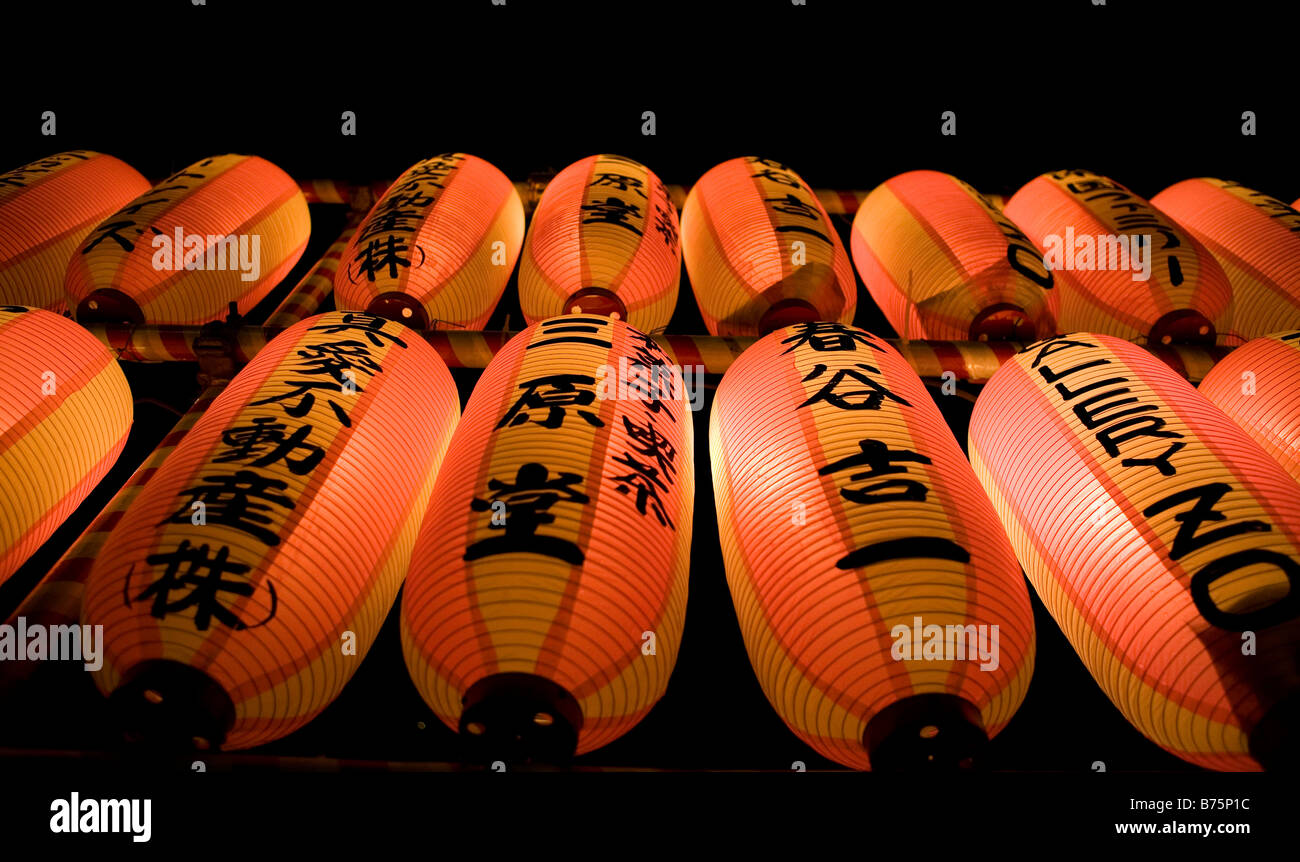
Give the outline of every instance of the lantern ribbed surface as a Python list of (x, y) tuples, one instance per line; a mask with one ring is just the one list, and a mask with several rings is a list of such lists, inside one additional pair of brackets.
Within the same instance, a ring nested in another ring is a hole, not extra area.
[(82, 623), (104, 625), (104, 666), (95, 679), (133, 733), (185, 746), (194, 737), (230, 750), (250, 747), (280, 738), (312, 719), (333, 700), (362, 661), (397, 595), (436, 473), (460, 412), (456, 387), (442, 359), (417, 333), (394, 322), (358, 313), (333, 312), (306, 319), (281, 333), (232, 380), (134, 500), (105, 544), (87, 580)]
[(1048, 307), (1053, 281), (1040, 253), (1009, 218), (971, 186), (948, 174), (924, 170), (900, 174), (877, 187), (860, 206), (854, 220), (851, 240), (852, 256), (864, 283), (896, 332), (907, 338), (954, 340), (1034, 340), (1056, 333), (1055, 321)]
[(1300, 482), (1300, 330), (1291, 330), (1253, 339), (1218, 362), (1200, 383), (1198, 390), (1240, 426)]
[(683, 257), (704, 323), (713, 335), (759, 335), (784, 323), (799, 320), (833, 320), (851, 323), (856, 306), (857, 287), (852, 264), (827, 213), (811, 188), (791, 168), (770, 159), (743, 157), (724, 162), (709, 170), (691, 189), (682, 212)]
[(661, 332), (671, 318), (677, 299), (681, 265), (678, 217), (666, 187), (654, 173), (638, 162), (621, 156), (606, 154), (590, 156), (567, 167), (549, 182), (531, 219), (520, 265), (519, 292), (522, 310), (529, 323), (564, 313), (615, 314), (643, 332)]
[(1136, 345), (1105, 335), (1074, 334), (1031, 345), (1002, 366), (978, 397), (970, 427), (970, 452), (975, 471), (995, 505), (1030, 582), (1098, 684), (1134, 726), (1169, 752), (1207, 769), (1252, 771), (1279, 751), (1279, 737), (1293, 737), (1284, 706), (1297, 695), (1296, 651), (1300, 646), (1296, 584), (1300, 571), (1300, 486), (1266, 452), (1172, 369)]
[(1279, 330), (1300, 328), (1300, 213), (1283, 202), (1233, 182), (1212, 178), (1195, 178), (1176, 183), (1155, 196), (1151, 202), (1193, 234), (1216, 258), (1232, 284), (1233, 300), (1231, 319), (1234, 342), (1260, 337)]
[(1023, 186), (1008, 202), (1003, 211), (1043, 253), (1056, 285), (1049, 294), (1059, 331), (1091, 331), (1159, 345), (1183, 341), (1233, 343), (1231, 320), (1232, 291), (1228, 278), (1210, 252), (1174, 220), (1114, 180), (1089, 171), (1071, 170), (1043, 174)]
[[(402, 641), (408, 669), (424, 700), (447, 725), (490, 746), (522, 736), (525, 756), (561, 758), (601, 747), (632, 728), (664, 693), (678, 650), (686, 605), (693, 508), (692, 425), (679, 373), (651, 337), (608, 317), (564, 315), (531, 325), (498, 351), (473, 391), (441, 472), (421, 531), (402, 601)], [(522, 730), (513, 730), (514, 713), (498, 704), (530, 693), (540, 706), (527, 709)], [(543, 731), (532, 725), (534, 713), (544, 716)]]
[[(751, 662), (766, 695), (791, 730), (825, 757), (858, 769), (874, 768), (864, 740), (874, 719), (913, 696), (952, 695), (974, 708), (980, 741), (1001, 731), (1025, 696), (1034, 665), (1034, 628), (1029, 596), (1012, 549), (967, 460), (922, 383), (900, 354), (878, 337), (852, 326), (821, 322), (784, 327), (759, 340), (735, 361), (718, 387), (710, 419), (710, 443), (720, 536), (726, 574)], [(942, 626), (952, 648), (939, 655), (907, 652), (898, 625), (911, 634), (918, 619), (920, 626)], [(980, 665), (977, 642), (950, 637), (946, 626), (975, 626), (999, 660)]]
[(443, 153), (418, 162), (399, 177), (370, 210), (345, 251), (334, 280), (336, 301), (341, 309), (367, 310), (421, 329), (445, 326), (483, 330), (502, 294), (517, 261), (524, 235), (524, 208), (516, 188), (500, 170), (483, 159), (463, 153)]
[(60, 312), (65, 309), (64, 277), (70, 257), (79, 244), (103, 219), (148, 190), (150, 183), (132, 167), (111, 156), (87, 150), (72, 150), (35, 161), (0, 176), (0, 304), (18, 304), (41, 307)]
[(297, 183), (277, 166), (257, 156), (229, 154), (201, 160), (168, 177), (102, 221), (83, 240), (67, 262), (65, 288), (68, 304), (77, 320), (161, 324), (198, 324), (227, 318), (231, 302), (244, 316), (289, 273), (306, 247), (311, 230), (307, 202)]
[(110, 469), (126, 443), (133, 419), (133, 399), (127, 382), (111, 351), (74, 322), (51, 312), (17, 306), (0, 306), (0, 435), (0, 584), (9, 578), (69, 516)]

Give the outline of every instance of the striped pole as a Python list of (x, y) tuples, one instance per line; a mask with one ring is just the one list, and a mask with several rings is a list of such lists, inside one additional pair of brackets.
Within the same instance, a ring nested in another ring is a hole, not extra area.
[(364, 216), (364, 211), (353, 209), (349, 214), (343, 230), (324, 254), (267, 319), (267, 326), (287, 327), (315, 313), (332, 293), (335, 275), (340, 261), (358, 225)]

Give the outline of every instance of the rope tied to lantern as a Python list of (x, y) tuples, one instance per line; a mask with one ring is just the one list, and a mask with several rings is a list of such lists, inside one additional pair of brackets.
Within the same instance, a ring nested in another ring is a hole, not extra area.
[(398, 321), (419, 330), (443, 324), (477, 330), (483, 329), (502, 295), (519, 256), (524, 233), (523, 203), (513, 184), (500, 170), (485, 160), (465, 153), (447, 152), (424, 159), (405, 171), (373, 206), (348, 245), (334, 280), (335, 295), (340, 309), (362, 310)]
[(257, 156), (226, 154), (198, 161), (168, 177), (95, 226), (67, 261), (64, 288), (70, 310), (79, 322), (124, 322), (134, 324), (198, 324), (225, 319), (232, 305), (244, 317), (290, 272), (305, 249), (310, 235), (310, 217), (306, 201), (296, 182), (277, 166)]
[(686, 604), (693, 507), (692, 427), (681, 374), (651, 337), (607, 316), (562, 315), (531, 325), (500, 350), (477, 383), (451, 445), (427, 512), (402, 600), (402, 640), (408, 671), (424, 699), (443, 722), (460, 733), (473, 759), (561, 761), (607, 744), (632, 728), (664, 693), (678, 652)]
[(877, 187), (858, 210), (853, 223), (851, 244), (854, 261), (865, 285), (897, 333), (910, 338), (1032, 341), (1056, 332), (1047, 294), (1054, 282), (1040, 252), (1010, 219), (974, 188), (949, 174), (923, 170), (900, 174)]
[(975, 472), (992, 500), (1030, 582), (1098, 684), (1135, 728), (1173, 754), (1205, 768), (1243, 772), (1296, 757), (1293, 732), (1300, 682), (1294, 658), (1300, 643), (1300, 487), (1272, 458), (1186, 381), (1139, 347), (1111, 336), (1080, 333), (1032, 344), (996, 372), (975, 403), (969, 447)]
[(1043, 174), (1024, 185), (1008, 202), (1003, 211), (1042, 252), (1054, 279), (1055, 289), (1049, 293), (1049, 304), (1061, 331), (1090, 331), (1157, 346), (1181, 342), (1207, 344), (1226, 343), (1231, 330), (1232, 290), (1227, 277), (1213, 256), (1193, 235), (1147, 201), (1108, 177), (1084, 170), (1068, 170)]
[(681, 253), (677, 212), (666, 186), (643, 164), (622, 156), (604, 154), (591, 156), (572, 164), (550, 180), (531, 219), (520, 266), (519, 295), (525, 319), (531, 323), (563, 313), (614, 315), (645, 332), (659, 332), (668, 325), (677, 301), (681, 264)]
[(859, 769), (973, 765), (986, 741), (1002, 729), (1024, 698), (1034, 667), (1034, 625), (1028, 594), (1010, 545), (958, 444), (922, 383), (898, 352), (866, 330), (830, 321), (784, 327), (762, 338), (733, 363), (718, 388), (709, 424), (714, 487), (726, 574), (751, 662), (768, 700), (795, 734), (831, 760)]
[(460, 409), (450, 371), (417, 333), (391, 321), (359, 313), (333, 312), (306, 319), (284, 331), (228, 384), (128, 507), (95, 560), (85, 588), (82, 622), (105, 626), (103, 668), (94, 675), (130, 738), (164, 746), (246, 748), (278, 739), (310, 721), (337, 696), (369, 649), (401, 586), (426, 502)]
[(683, 256), (703, 321), (712, 335), (759, 335), (796, 321), (827, 320), (851, 323), (856, 306), (857, 288), (851, 262), (827, 213), (810, 187), (791, 168), (770, 159), (743, 157), (721, 163), (703, 175), (689, 193), (681, 217)]

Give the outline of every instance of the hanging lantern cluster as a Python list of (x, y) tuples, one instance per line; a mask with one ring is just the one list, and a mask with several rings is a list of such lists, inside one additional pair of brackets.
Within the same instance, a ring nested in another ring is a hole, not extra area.
[(417, 162), (394, 182), (369, 212), (344, 254), (333, 283), (339, 309), (359, 310), (393, 319), (420, 330), (445, 326), (481, 330), (486, 326), (505, 288), (519, 256), (524, 233), (524, 207), (515, 186), (499, 169), (479, 157), (450, 151)]
[(811, 188), (790, 167), (769, 159), (744, 157), (723, 162), (706, 173), (690, 191), (682, 212), (683, 256), (703, 321), (713, 335), (758, 335), (797, 321), (831, 320), (851, 323), (856, 308), (857, 286), (851, 262), (827, 213)]
[(851, 243), (854, 261), (866, 287), (897, 333), (906, 338), (953, 340), (1008, 340), (1031, 341), (1057, 332), (1047, 296), (1053, 285), (1052, 273), (1045, 268), (1042, 255), (1006, 215), (972, 187), (951, 175), (922, 169), (901, 174), (878, 186), (861, 205), (854, 219)]
[(664, 693), (678, 650), (686, 605), (693, 505), (692, 427), (681, 374), (652, 338), (611, 317), (564, 314), (532, 325), (513, 338), (493, 359), (474, 389), (433, 492), (403, 595), (400, 624), (407, 666), (420, 693), (442, 722), (459, 731), (476, 758), (559, 760), (603, 746), (631, 729)]
[(90, 231), (109, 215), (150, 189), (148, 181), (129, 165), (111, 156), (84, 149), (59, 153), (28, 164), (0, 176), (0, 304), (35, 306), (61, 312), (65, 309), (64, 278), (70, 256)]
[(95, 676), (129, 735), (153, 745), (242, 749), (279, 739), (309, 721), (333, 700), (358, 667), (396, 598), (439, 466), (460, 412), (456, 387), (443, 361), (417, 333), (399, 324), (361, 313), (333, 312), (306, 319), (284, 331), (253, 359), (217, 398), (136, 497), (100, 551), (87, 582), (81, 622), (105, 627), (103, 667)]
[(7, 580), (80, 504), (113, 465), (126, 443), (133, 420), (133, 402), (129, 386), (111, 351), (74, 322), (51, 312), (19, 306), (0, 306), (0, 459), (0, 584)]
[(776, 330), (747, 349), (728, 370), (716, 394), (710, 422), (710, 446), (723, 561), (747, 649), (765, 694), (789, 727), (817, 751), (840, 763), (860, 769), (967, 765), (1006, 724), (1025, 696), (1034, 664), (1034, 624), (1028, 593), (1014, 553), (964, 454), (918, 376), (889, 344), (860, 328), (829, 322), (812, 322)]
[(1171, 753), (1208, 769), (1254, 770), (1282, 756), (1291, 737), (1300, 679), (1294, 667), (1300, 636), (1300, 486), (1263, 449), (1168, 366), (1138, 346), (1113, 337), (1083, 333), (1032, 344), (999, 369), (979, 396), (970, 425), (970, 458), (1037, 593), (1099, 685), (1134, 726)]
[(238, 314), (245, 315), (289, 273), (305, 249), (311, 231), (307, 202), (297, 183), (281, 169), (260, 157), (230, 154), (201, 160), (170, 176), (95, 226), (68, 259), (64, 286), (69, 308), (79, 322), (121, 322), (133, 324), (198, 324), (227, 318), (232, 302)]
[(645, 333), (664, 330), (676, 306), (681, 266), (681, 254), (677, 213), (664, 183), (643, 164), (621, 156), (605, 154), (588, 157), (567, 167), (548, 183), (529, 225), (519, 276), (519, 296), (524, 315), (529, 324), (560, 314), (575, 313), (617, 316)]

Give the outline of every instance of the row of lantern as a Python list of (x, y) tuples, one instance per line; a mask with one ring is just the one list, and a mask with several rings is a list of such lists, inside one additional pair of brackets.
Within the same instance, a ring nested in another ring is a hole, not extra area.
[[(518, 261), (520, 305), (529, 324), (563, 312), (615, 315), (646, 332), (661, 332), (674, 312), (683, 257), (703, 320), (714, 335), (757, 335), (801, 319), (852, 322), (858, 297), (853, 267), (825, 210), (810, 187), (789, 167), (766, 158), (734, 158), (708, 171), (689, 193), (680, 220), (665, 186), (645, 165), (617, 155), (594, 155), (568, 166), (547, 185), (525, 234), (523, 203), (510, 180), (487, 161), (462, 153), (442, 153), (415, 164), (392, 184), (357, 229), (334, 279), (337, 308), (372, 313), (417, 327), (483, 328)], [(1231, 182), (1198, 178), (1173, 185), (1148, 202), (1104, 176), (1080, 170), (1043, 174), (999, 206), (954, 176), (914, 170), (884, 182), (861, 203), (852, 228), (852, 257), (873, 299), (903, 338), (1033, 340), (1063, 331), (1093, 331), (1135, 341), (1239, 344), (1278, 329), (1300, 326), (1300, 214), (1279, 201)], [(69, 310), (79, 319), (194, 325), (253, 308), (294, 265), (307, 244), (310, 222), (304, 197), (287, 173), (258, 157), (225, 155), (192, 164), (151, 188), (135, 170), (108, 155), (72, 150), (0, 176), (0, 301)]]
[[(1253, 341), (1221, 363), (1198, 391), (1141, 348), (1106, 335), (1076, 334), (1035, 342), (997, 372), (976, 401), (967, 460), (920, 380), (893, 347), (866, 331), (830, 320), (785, 325), (752, 345), (723, 377), (711, 411), (709, 443), (723, 559), (744, 641), (762, 688), (788, 727), (827, 758), (858, 768), (967, 763), (1014, 716), (1034, 673), (1034, 623), (1022, 569), (1099, 684), (1138, 729), (1176, 755), (1210, 768), (1240, 770), (1281, 762), (1292, 751), (1300, 623), (1300, 485), (1298, 481), (1300, 330)], [(413, 681), (434, 712), (487, 756), (561, 758), (606, 744), (634, 726), (664, 693), (678, 650), (685, 612), (693, 514), (693, 430), (681, 374), (652, 338), (609, 316), (571, 313), (534, 324), (503, 347), (478, 382), (463, 414), (448, 368), (417, 332), (365, 312), (328, 312), (282, 332), (216, 399), (133, 501), (96, 557), (87, 582), (82, 623), (105, 627), (104, 665), (95, 678), (134, 735), (170, 744), (245, 748), (278, 739), (315, 717), (339, 692), (363, 658), (405, 581), (400, 638)], [(43, 310), (0, 310), (0, 363), (6, 379), (0, 445), (6, 576), (87, 493), (119, 452), (130, 420), (130, 394), (108, 351), (72, 322)]]

